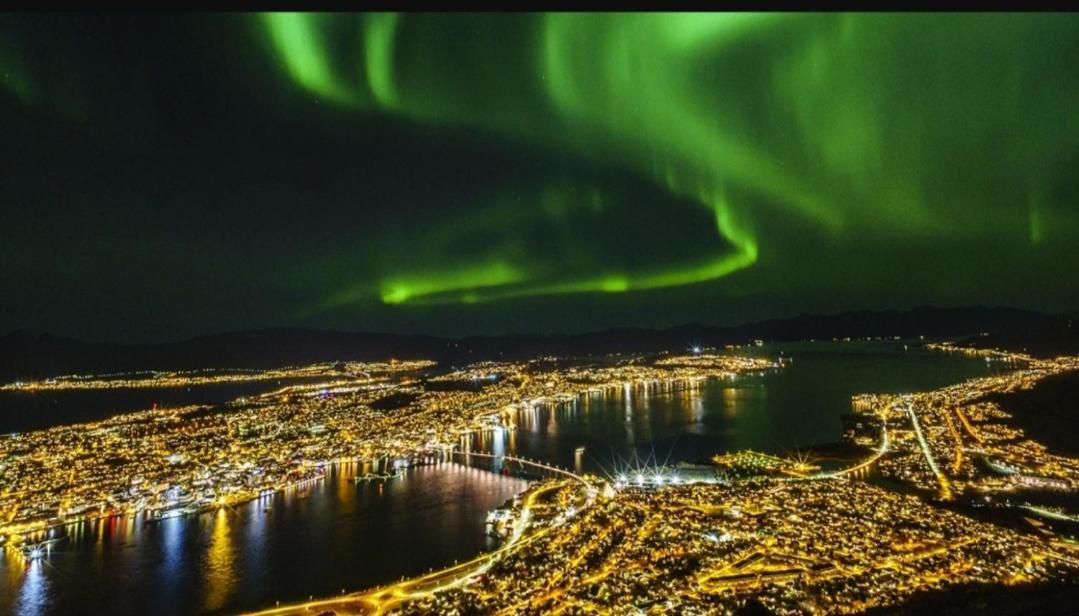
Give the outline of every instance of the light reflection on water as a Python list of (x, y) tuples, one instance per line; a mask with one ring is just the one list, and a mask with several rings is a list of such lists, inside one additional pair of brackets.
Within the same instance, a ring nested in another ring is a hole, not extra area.
[[(25, 572), (17, 600), (15, 612), (27, 616), (35, 616), (39, 614), (45, 614), (48, 603), (48, 582), (42, 570), (47, 566), (44, 560), (38, 560), (25, 565)], [(19, 566), (23, 563), (15, 563)]]
[(208, 583), (203, 611), (213, 612), (225, 607), (228, 597), (232, 595), (236, 581), (232, 542), (232, 525), (228, 519), (229, 510), (222, 508), (215, 513), (212, 521), (211, 542), (207, 551), (203, 568)]
[[(958, 355), (903, 350), (902, 343), (831, 343), (772, 345), (749, 352), (773, 358), (781, 355), (794, 360), (784, 368), (730, 379), (712, 379), (694, 386), (683, 383), (663, 383), (647, 388), (625, 387), (586, 393), (570, 401), (537, 403), (516, 413), (516, 429), (478, 434), (464, 445), (476, 451), (500, 452), (521, 457), (551, 461), (564, 468), (581, 468), (601, 475), (626, 462), (676, 463), (701, 461), (719, 452), (747, 449), (782, 454), (801, 450), (811, 445), (838, 441), (841, 433), (840, 415), (851, 411), (850, 396), (866, 392), (893, 393), (932, 389), (1005, 368)], [(586, 453), (578, 460), (577, 449), (583, 446)]]
[(14, 549), (5, 550), (0, 569), (0, 614), (161, 614), (230, 613), (283, 603), (373, 586), (468, 558), (497, 546), (485, 533), (485, 515), (527, 487), (527, 480), (497, 475), (487, 469), (453, 463), (409, 469), (400, 479), (354, 482), (353, 476), (366, 472), (362, 465), (343, 465), (317, 483), (231, 508), (155, 522), (119, 517), (67, 526), (66, 537), (54, 546), (48, 558), (28, 564)]
[[(176, 614), (233, 612), (368, 587), (468, 558), (494, 546), (484, 534), (484, 514), (525, 488), (526, 480), (497, 475), (504, 463), (471, 457), (497, 473), (455, 463), (413, 469), (400, 479), (354, 483), (352, 477), (373, 470), (369, 465), (343, 465), (322, 481), (230, 509), (158, 522), (122, 517), (70, 526), (47, 560), (28, 565), (8, 549), (0, 561), (0, 614)], [(726, 450), (747, 449), (776, 452), (839, 439), (841, 413), (849, 411), (851, 394), (866, 392), (894, 392), (930, 389), (988, 372), (985, 362), (956, 355), (911, 354), (889, 351), (850, 353), (788, 350), (795, 362), (785, 369), (762, 376), (707, 382), (696, 388), (594, 392), (567, 403), (538, 405), (516, 413), (516, 429), (486, 431), (461, 440), (463, 450), (517, 455), (593, 472), (608, 471), (616, 460), (652, 456), (660, 461), (693, 460)]]

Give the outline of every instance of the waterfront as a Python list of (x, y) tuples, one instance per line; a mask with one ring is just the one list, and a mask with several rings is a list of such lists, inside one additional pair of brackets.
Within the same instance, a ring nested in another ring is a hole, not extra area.
[[(845, 473), (815, 473), (811, 461), (744, 452), (713, 457), (718, 466), (748, 471), (741, 481), (686, 484), (678, 479), (682, 470), (649, 472), (607, 481), (587, 475), (574, 481), (547, 482), (529, 492), (503, 517), (514, 533), (496, 558), (484, 558), (427, 576), (346, 595), (259, 611), (258, 616), (299, 616), (310, 613), (380, 614), (400, 606), (400, 614), (459, 613), (743, 613), (745, 609), (780, 614), (855, 613), (880, 608), (930, 612), (929, 605), (985, 605), (991, 599), (1002, 613), (1030, 613), (1032, 593), (1042, 594), (1039, 613), (1069, 613), (1079, 575), (1073, 514), (1022, 503), (1017, 509), (1043, 517), (1011, 530), (946, 507), (959, 492), (973, 498), (972, 507), (1009, 511), (1020, 489), (1074, 490), (1079, 484), (1079, 470), (1072, 459), (1057, 456), (1024, 436), (986, 396), (1028, 391), (1045, 378), (1079, 370), (1079, 356), (1038, 359), (1023, 355), (940, 346), (940, 350), (1016, 366), (1015, 370), (969, 379), (927, 392), (859, 395), (852, 400), (852, 413), (844, 417), (844, 440), (862, 448), (875, 441), (875, 452)], [(880, 471), (914, 489), (893, 491), (857, 479), (873, 460), (881, 460)], [(654, 387), (624, 387), (627, 392), (683, 392), (661, 383)], [(983, 469), (969, 463), (971, 454), (1002, 459)]]
[(494, 547), (485, 533), (485, 514), (525, 488), (528, 482), (457, 463), (410, 469), (397, 479), (354, 483), (352, 477), (360, 470), (347, 464), (320, 481), (231, 508), (154, 522), (140, 518), (115, 517), (66, 527), (67, 539), (57, 543), (47, 558), (27, 564), (9, 549), (0, 565), (0, 613), (33, 614), (165, 614), (226, 613), (321, 596), (419, 574)]
[[(109, 610), (114, 613), (183, 613), (245, 610), (365, 588), (447, 565), (493, 547), (483, 533), (484, 514), (524, 488), (525, 482), (455, 465), (413, 469), (405, 479), (353, 484), (349, 470), (271, 497), (214, 512), (151, 524), (121, 517), (70, 527), (73, 538), (59, 544), (47, 557), (28, 566), (9, 556), (1, 566), (0, 610), (46, 614)], [(999, 365), (960, 355), (905, 350), (900, 342), (768, 346), (751, 350), (762, 357), (790, 357), (786, 367), (758, 374), (711, 380), (696, 388), (673, 388), (649, 393), (613, 391), (517, 412), (516, 430), (479, 431), (472, 439), (473, 449), (520, 455), (574, 468), (576, 447), (584, 446), (583, 471), (604, 472), (614, 460), (654, 453), (661, 459), (690, 460), (721, 451), (749, 448), (778, 452), (840, 438), (839, 414), (850, 411), (850, 395), (863, 392), (897, 392), (929, 389), (998, 370)]]
[(245, 396), (253, 396), (291, 385), (316, 382), (317, 378), (306, 377), (258, 381), (218, 383), (193, 387), (163, 387), (153, 388), (64, 390), (31, 392), (12, 390), (0, 391), (0, 434), (44, 429), (54, 425), (101, 420), (119, 413), (139, 411), (156, 406), (163, 408), (191, 405), (210, 405), (224, 403)]
[[(618, 462), (646, 461), (675, 463), (710, 458), (714, 453), (747, 449), (780, 454), (793, 453), (814, 445), (839, 441), (842, 433), (841, 414), (851, 411), (851, 397), (864, 392), (897, 393), (924, 391), (1007, 370), (1008, 366), (970, 357), (926, 351), (913, 344), (895, 341), (830, 342), (777, 344), (751, 348), (752, 355), (790, 358), (785, 367), (760, 374), (708, 381), (699, 388), (652, 392), (615, 392), (605, 395), (582, 396), (571, 402), (544, 404), (518, 414), (516, 432), (493, 430), (474, 435), (470, 446), (478, 451), (514, 454), (529, 458), (550, 461), (567, 468), (600, 474), (609, 473)], [(586, 447), (577, 469), (576, 448)]]

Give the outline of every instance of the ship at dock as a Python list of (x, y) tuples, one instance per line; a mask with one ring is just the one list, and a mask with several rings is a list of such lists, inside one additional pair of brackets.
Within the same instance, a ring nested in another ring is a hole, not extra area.
[(178, 486), (173, 486), (166, 493), (163, 505), (158, 508), (151, 509), (148, 519), (152, 521), (158, 521), (180, 516), (197, 513), (206, 509), (212, 504), (212, 498), (207, 497), (200, 499), (196, 494), (186, 493)]

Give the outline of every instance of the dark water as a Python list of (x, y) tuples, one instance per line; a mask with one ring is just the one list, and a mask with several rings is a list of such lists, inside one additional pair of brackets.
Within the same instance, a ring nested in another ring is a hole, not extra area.
[(528, 486), (527, 482), (458, 463), (410, 469), (402, 479), (353, 483), (354, 467), (342, 467), (324, 480), (227, 510), (154, 522), (121, 518), (67, 527), (69, 538), (57, 544), (47, 558), (28, 565), (8, 550), (0, 567), (0, 614), (164, 614), (225, 613), (271, 606), (278, 600), (285, 602), (335, 594), (426, 572), (429, 568), (466, 560), (493, 546), (485, 533), (485, 515)]
[[(118, 519), (68, 528), (72, 537), (59, 544), (47, 559), (26, 567), (8, 551), (0, 562), (0, 614), (176, 614), (233, 612), (364, 588), (464, 560), (492, 546), (484, 533), (484, 514), (527, 486), (524, 481), (457, 464), (412, 469), (405, 479), (354, 484), (350, 477), (356, 470), (345, 468), (321, 482), (227, 511), (152, 523)], [(543, 407), (521, 413), (517, 429), (486, 432), (472, 437), (472, 450), (511, 453), (596, 472), (609, 471), (616, 460), (654, 455), (660, 461), (690, 460), (720, 451), (747, 448), (779, 452), (840, 438), (839, 414), (850, 411), (850, 395), (865, 392), (898, 392), (930, 389), (1003, 368), (975, 358), (903, 350), (902, 344), (818, 343), (762, 347), (752, 352), (774, 357), (781, 352), (794, 360), (787, 368), (760, 376), (710, 382), (696, 391), (586, 397), (575, 403)], [(586, 446), (582, 459), (575, 460), (575, 448)]]
[(102, 420), (120, 413), (147, 410), (155, 407), (173, 407), (200, 404), (217, 404), (278, 389), (285, 386), (325, 380), (319, 377), (298, 378), (211, 384), (191, 387), (40, 391), (0, 391), (0, 434), (31, 431), (58, 425)]
[[(491, 431), (476, 435), (470, 445), (477, 451), (497, 451), (556, 462), (560, 466), (599, 473), (610, 472), (616, 465), (636, 460), (654, 463), (692, 461), (724, 451), (748, 449), (773, 453), (789, 453), (815, 444), (839, 441), (842, 429), (840, 415), (851, 411), (850, 396), (860, 393), (896, 393), (928, 390), (1006, 369), (1000, 364), (954, 354), (933, 353), (913, 349), (905, 351), (903, 342), (821, 342), (765, 346), (748, 352), (773, 359), (781, 354), (793, 361), (786, 367), (758, 376), (743, 376), (733, 381), (711, 380), (698, 389), (642, 394), (593, 395), (570, 403), (545, 405), (519, 415), (517, 431)], [(576, 448), (586, 447), (581, 460), (576, 460)]]

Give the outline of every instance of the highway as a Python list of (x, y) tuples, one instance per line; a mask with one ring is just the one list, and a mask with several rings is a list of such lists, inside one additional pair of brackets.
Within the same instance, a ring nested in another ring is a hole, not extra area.
[(908, 399), (906, 404), (908, 413), (911, 419), (919, 445), (930, 468), (937, 479), (941, 489), (940, 492), (941, 498), (947, 500), (951, 498), (951, 492), (947, 478), (943, 475), (931, 453), (929, 446), (924, 436), (919, 422), (911, 404)]
[(832, 471), (822, 472), (806, 477), (808, 479), (827, 479), (836, 478), (857, 473), (869, 467), (890, 450), (890, 438), (887, 429), (886, 421), (881, 416), (881, 442), (879, 447), (874, 453), (858, 463), (852, 466), (843, 469)]

